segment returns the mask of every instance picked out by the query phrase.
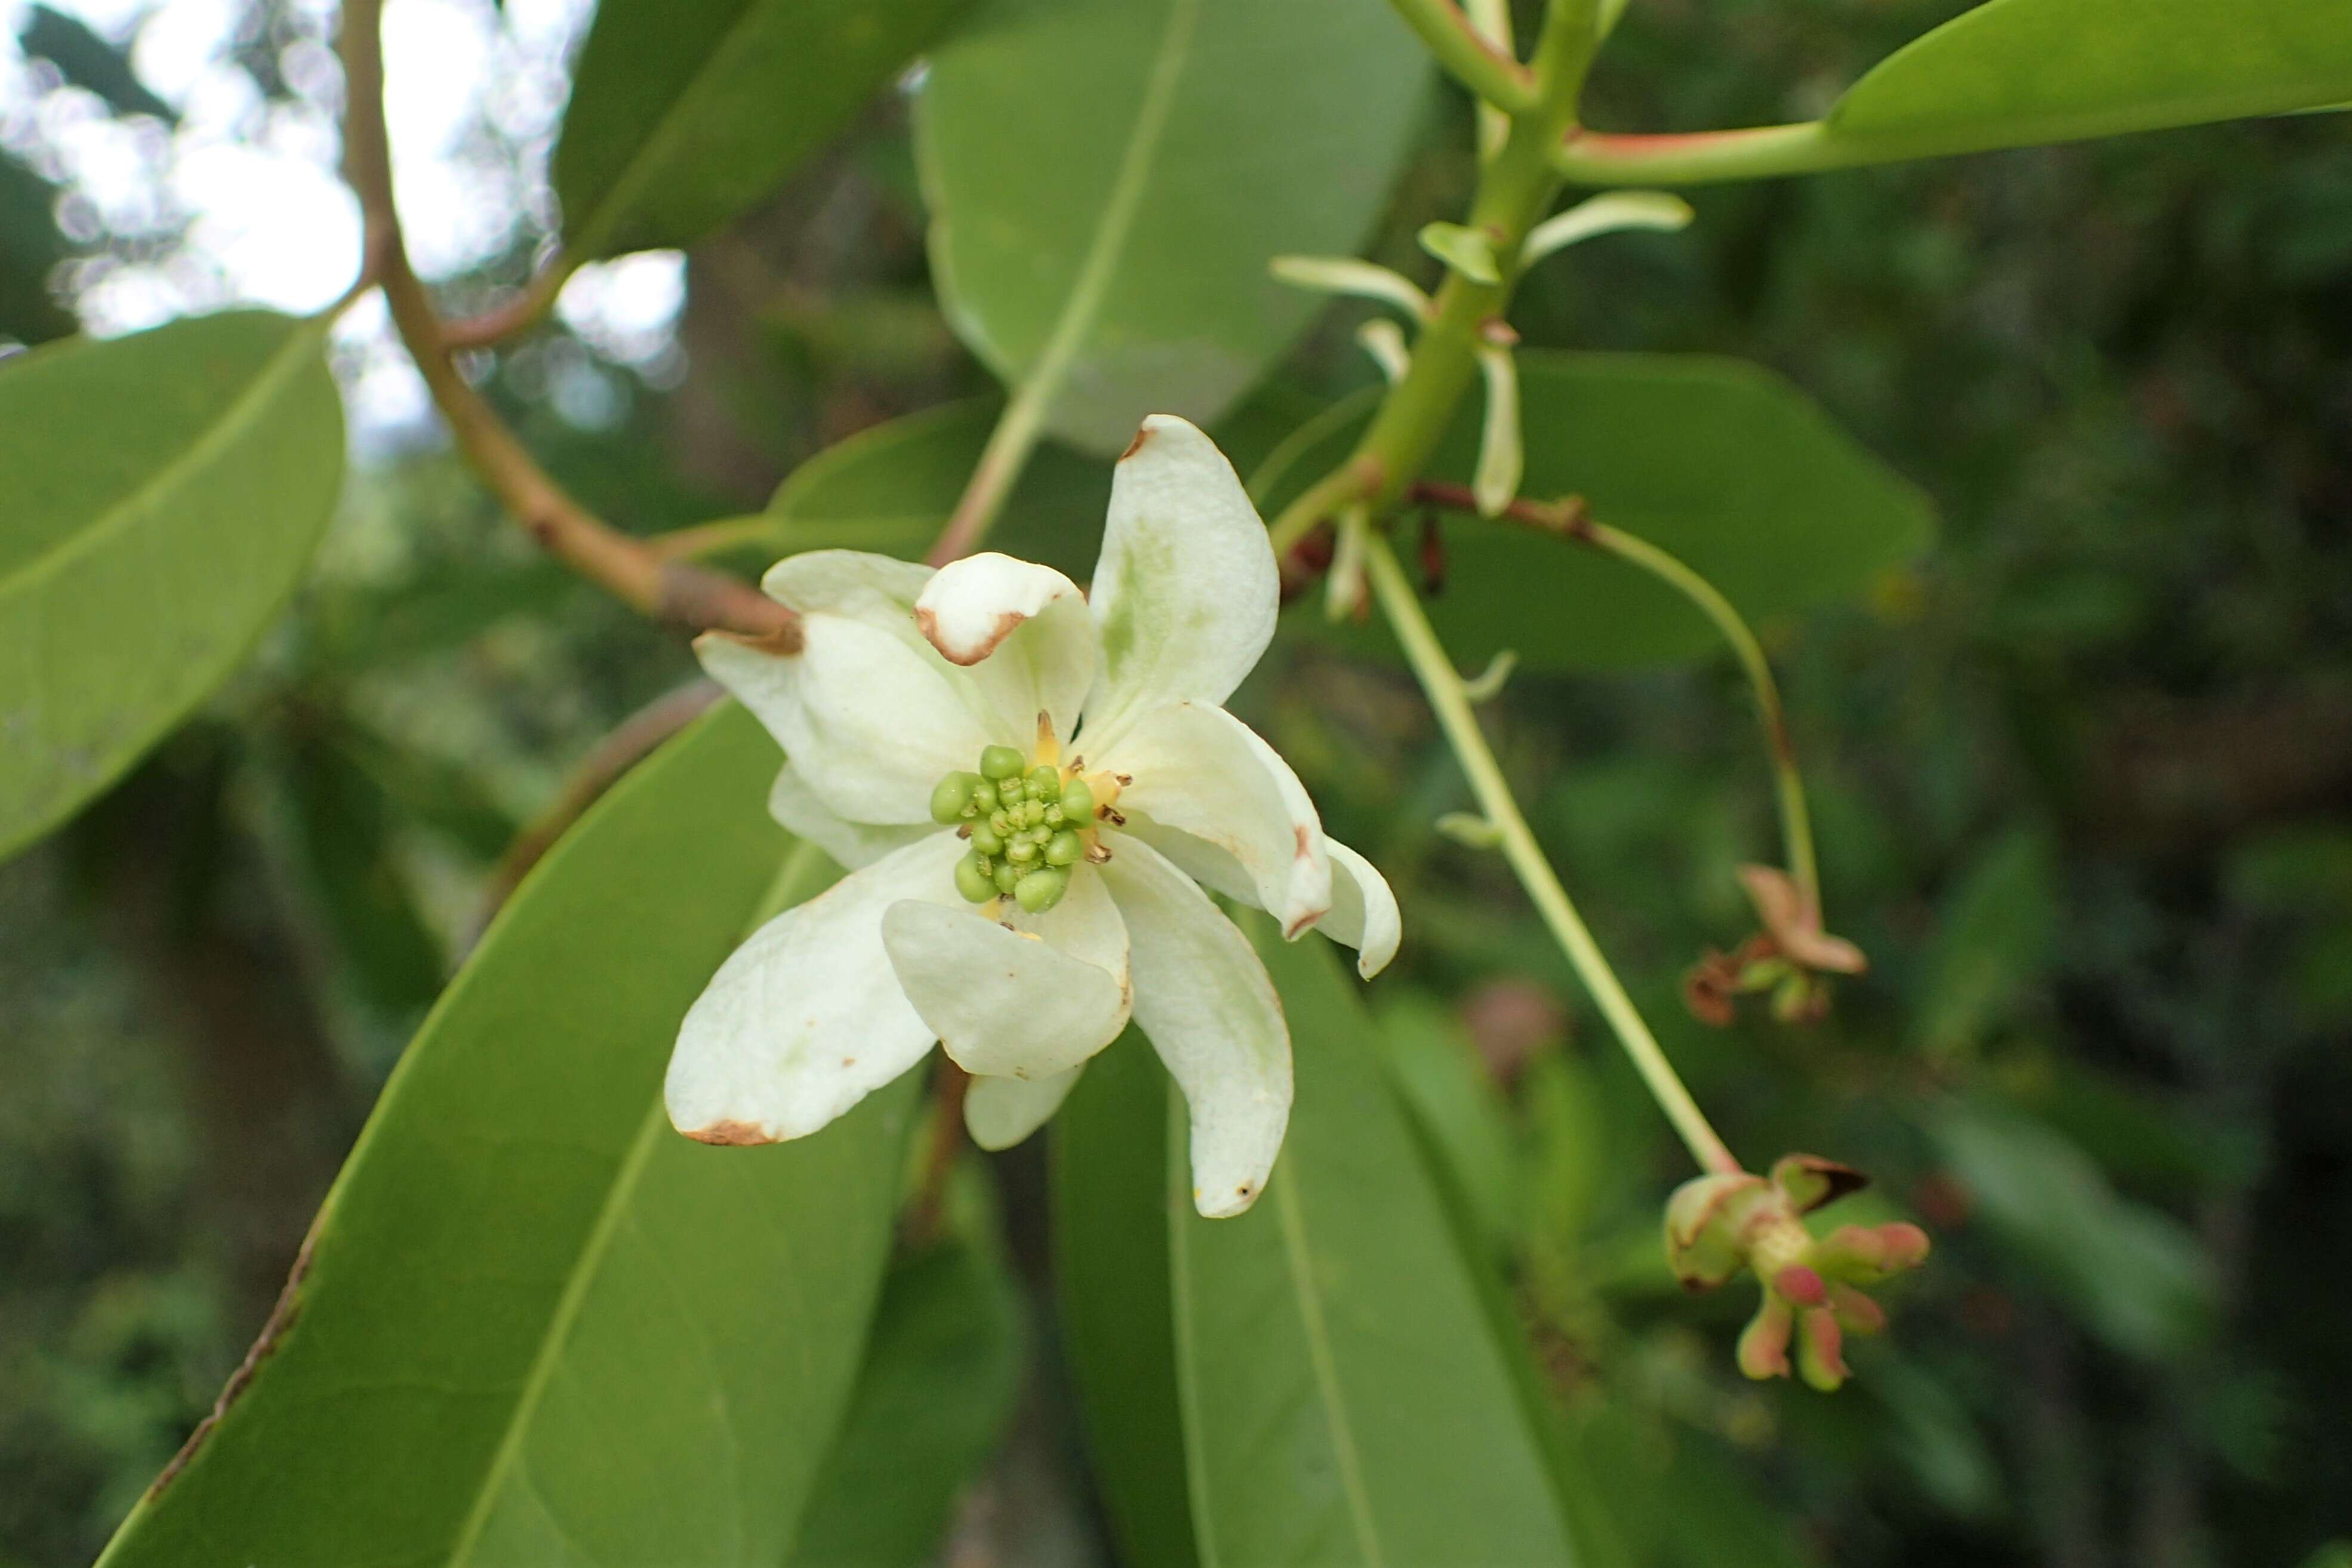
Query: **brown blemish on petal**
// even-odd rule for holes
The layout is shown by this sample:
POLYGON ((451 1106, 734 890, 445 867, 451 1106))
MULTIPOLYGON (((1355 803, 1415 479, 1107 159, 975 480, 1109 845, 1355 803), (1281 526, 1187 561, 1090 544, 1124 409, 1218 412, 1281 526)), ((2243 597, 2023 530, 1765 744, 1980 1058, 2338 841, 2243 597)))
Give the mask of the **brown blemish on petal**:
POLYGON ((779 1141, 757 1125, 735 1120, 719 1120, 698 1129, 688 1130, 681 1129, 688 1137, 703 1144, 722 1146, 748 1146, 772 1144, 779 1141))
POLYGON ((1313 837, 1308 828, 1303 824, 1294 824, 1294 831, 1297 859, 1311 859, 1313 852, 1313 837))
POLYGON ((1135 434, 1127 447, 1120 455, 1118 461, 1122 462, 1133 455, 1147 444, 1154 433, 1148 425, 1139 425, 1135 434))
POLYGON ((919 632, 950 663, 968 667, 986 658, 1029 617, 1012 611, 1000 612, 994 619, 990 632, 975 645, 951 644, 940 636, 935 612, 928 608, 918 608, 914 613, 919 632))

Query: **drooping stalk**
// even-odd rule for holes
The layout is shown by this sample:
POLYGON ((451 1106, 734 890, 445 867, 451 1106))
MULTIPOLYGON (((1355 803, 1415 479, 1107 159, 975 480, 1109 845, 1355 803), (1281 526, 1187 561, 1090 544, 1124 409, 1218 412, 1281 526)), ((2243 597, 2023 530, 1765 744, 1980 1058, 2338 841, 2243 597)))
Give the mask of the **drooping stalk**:
POLYGON ((1735 1174, 1742 1168, 1691 1096, 1607 961, 1534 836, 1479 727, 1465 683, 1443 647, 1388 540, 1375 533, 1367 540, 1365 560, 1372 590, 1397 636, 1469 781, 1503 853, 1645 1083, 1702 1169, 1735 1174))

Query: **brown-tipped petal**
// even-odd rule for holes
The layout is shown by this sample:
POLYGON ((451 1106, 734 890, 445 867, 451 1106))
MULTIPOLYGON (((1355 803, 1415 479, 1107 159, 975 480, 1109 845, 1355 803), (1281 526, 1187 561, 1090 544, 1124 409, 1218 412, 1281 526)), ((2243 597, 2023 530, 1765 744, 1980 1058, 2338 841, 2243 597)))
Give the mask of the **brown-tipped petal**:
POLYGON ((1770 1179, 1790 1199, 1800 1214, 1807 1213, 1868 1186, 1869 1177, 1855 1168, 1822 1156, 1792 1153, 1778 1160, 1771 1168, 1770 1179))
POLYGON ((1794 1315, 1787 1303, 1768 1291, 1759 1308, 1739 1336, 1737 1352, 1738 1364, 1745 1376, 1759 1381, 1790 1374, 1788 1353, 1794 1324, 1794 1315))
POLYGON ((1683 978, 1682 994, 1686 1009, 1698 1020, 1716 1028, 1727 1028, 1737 1019, 1733 998, 1737 988, 1737 975, 1725 956, 1711 949, 1683 978))
POLYGON ((1842 1329, 1848 1333, 1868 1336, 1883 1333, 1888 1323, 1885 1311, 1874 1300, 1852 1285, 1837 1284, 1829 1289, 1829 1305, 1842 1329))
POLYGON ((1738 874, 1761 923, 1781 953, 1810 970, 1854 975, 1867 969, 1867 958, 1853 942, 1822 932, 1820 914, 1788 874, 1778 868, 1753 864, 1740 867, 1738 874))
POLYGON ((1824 1307, 1803 1312, 1799 1322, 1798 1364, 1800 1373, 1806 1384, 1822 1392, 1834 1392, 1852 1375, 1842 1355, 1842 1333, 1833 1312, 1824 1307))

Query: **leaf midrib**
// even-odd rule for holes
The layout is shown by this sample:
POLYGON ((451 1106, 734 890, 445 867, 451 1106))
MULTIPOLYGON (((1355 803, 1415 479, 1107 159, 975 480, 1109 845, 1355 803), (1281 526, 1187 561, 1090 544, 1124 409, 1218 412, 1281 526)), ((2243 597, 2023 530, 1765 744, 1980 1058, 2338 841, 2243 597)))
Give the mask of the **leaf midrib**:
POLYGON ((677 128, 687 117, 688 106, 698 102, 709 78, 772 0, 748 0, 660 116, 653 131, 639 141, 637 155, 626 161, 600 200, 583 218, 578 241, 571 247, 574 261, 600 258, 618 223, 614 214, 625 213, 682 132, 677 128))
MULTIPOLYGON (((451 1567, 470 1563, 535 1421, 538 1406, 560 1364, 572 1332, 646 1166, 668 1123, 664 1101, 656 1090, 608 1189, 595 1222, 572 1267, 491 1459, 485 1469, 476 1499, 445 1560, 451 1567)), ((772 917, 780 904, 791 902, 785 892, 820 854, 813 846, 796 841, 783 856, 747 930, 772 917)))
POLYGON ((1104 204, 1103 216, 1074 282, 1065 309, 1021 386, 1017 402, 1035 407, 1049 405, 1069 371, 1107 297, 1114 269, 1125 253, 1171 113, 1177 88, 1188 61, 1202 0, 1171 0, 1167 22, 1138 113, 1104 204))
MULTIPOLYGON (((1368 1568, 1385 1568, 1385 1561, 1320 1301, 1313 1291, 1303 1216, 1296 1192, 1302 1162, 1294 1139, 1264 1198, 1274 1206, 1323 1418, 1330 1436, 1352 1531, 1368 1568)), ((1181 1352, 1178 1359, 1178 1389, 1188 1485, 1201 1554, 1206 1568, 1218 1568, 1218 1538, 1209 1502, 1204 1433, 1194 1367, 1198 1353, 1192 1333, 1192 1280, 1187 1235, 1192 1222, 1181 1182, 1168 1183, 1170 1200, 1171 1292, 1175 1300, 1181 1352)), ((1169 1120, 1171 1138, 1187 1131, 1170 1095, 1169 1120)))
MULTIPOLYGON (((259 422, 258 406, 269 401, 283 382, 303 367, 323 326, 320 320, 298 324, 219 419, 144 481, 100 511, 90 524, 72 533, 18 569, 0 578, 0 601, 53 574, 150 513, 153 503, 182 478, 206 466, 259 422)), ((80 351, 100 351, 103 345, 92 343, 80 351)))

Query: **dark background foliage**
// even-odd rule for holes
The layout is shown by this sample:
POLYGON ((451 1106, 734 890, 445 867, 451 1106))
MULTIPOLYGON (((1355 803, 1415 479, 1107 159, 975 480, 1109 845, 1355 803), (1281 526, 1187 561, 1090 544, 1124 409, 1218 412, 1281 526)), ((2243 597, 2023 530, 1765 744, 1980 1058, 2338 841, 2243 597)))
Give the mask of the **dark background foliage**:
MULTIPOLYGON (((1530 280, 1517 319, 1531 344, 1739 353, 1783 371, 1937 500, 1941 543, 1858 604, 1767 629, 1817 805, 1831 924, 1874 956, 1820 1027, 1704 1029, 1679 1010, 1681 970, 1747 926, 1732 869, 1770 852, 1770 800, 1744 695, 1727 661, 1624 676, 1515 680, 1493 723, 1547 845, 1727 1136, 1754 1162, 1795 1146, 1853 1161, 1937 1235, 1936 1260, 1895 1293, 1896 1330, 1835 1398, 1739 1381, 1728 1354, 1745 1301, 1681 1298, 1656 1255, 1655 1213, 1683 1159, 1497 864, 1433 832, 1467 796, 1402 674, 1300 643, 1254 683, 1249 708, 1306 774, 1335 830, 1386 868, 1408 912, 1406 958, 1373 992, 1393 1063, 1517 1292, 1595 1474, 1620 1480, 1639 1555, 1661 1563, 2296 1564, 2344 1532, 2352 1480, 2352 129, 2319 116, 1698 193, 1689 232, 1598 241, 1530 280)), ((447 455, 427 448, 362 470, 335 547, 258 664, 70 831, 0 869, 0 1563, 83 1562, 207 1405, 256 1326, 376 1086, 548 815, 608 759, 599 737, 693 674, 686 652, 523 555, 447 455)), ((493 387, 553 467, 608 515, 645 531, 755 507, 794 462, 877 420, 985 387, 930 308, 902 112, 887 103, 765 212, 693 253, 681 387, 655 389, 553 329, 499 361, 493 387), (550 397, 551 364, 602 379, 617 424, 582 429, 550 397)), ((1594 122, 1693 129, 1801 115, 1952 6, 1836 0, 1638 0, 1594 82, 1594 122)), ((1011 1448, 961 1515, 962 1549, 1084 1561, 1099 1531, 1066 1443, 1037 1435, 1057 1396, 1041 1373, 1011 1448)), ((19 282, 68 250, 28 170, 0 157, 0 330, 34 339, 61 324, 19 282)), ((1455 213, 1469 179, 1466 110, 1439 106, 1373 254, 1412 270, 1414 226, 1455 213)), ((1364 380, 1337 311, 1279 376, 1320 399, 1364 380)), ((1001 1162, 1016 1253, 1036 1261, 1037 1159, 1001 1162)))

